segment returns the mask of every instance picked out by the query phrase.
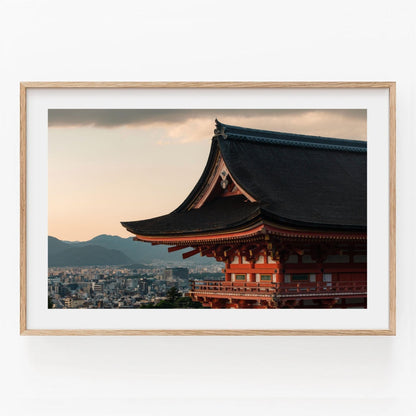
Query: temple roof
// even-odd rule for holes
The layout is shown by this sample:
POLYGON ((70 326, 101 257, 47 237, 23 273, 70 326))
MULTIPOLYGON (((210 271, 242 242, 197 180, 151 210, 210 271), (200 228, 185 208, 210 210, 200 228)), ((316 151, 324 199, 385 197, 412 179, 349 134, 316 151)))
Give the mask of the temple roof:
POLYGON ((130 231, 139 235, 180 235, 238 228, 258 220, 270 221, 279 225, 296 228, 359 231, 366 231, 367 165, 367 142, 259 130, 226 125, 216 121, 216 127, 207 164, 201 177, 192 191, 182 204, 170 214, 152 219, 121 223, 130 231), (207 198, 203 205, 197 207, 197 202, 208 192, 209 182, 214 180, 215 172, 221 159, 232 180, 241 191, 242 195, 207 198))
POLYGON ((258 203, 248 202, 244 196, 239 195, 225 198, 219 198, 209 202, 199 209, 191 209, 190 211, 176 212, 148 220, 138 221, 131 223, 123 223, 124 226, 131 230, 140 234, 152 236, 162 234, 166 235, 175 234, 182 234, 184 231, 194 233, 218 231, 237 229, 241 226, 258 218, 260 214, 260 207, 258 203))

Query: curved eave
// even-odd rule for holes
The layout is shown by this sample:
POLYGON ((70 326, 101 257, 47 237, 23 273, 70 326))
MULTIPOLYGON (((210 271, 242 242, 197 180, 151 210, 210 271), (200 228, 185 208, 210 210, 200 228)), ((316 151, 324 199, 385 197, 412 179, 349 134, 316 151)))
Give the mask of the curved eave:
POLYGON ((281 228, 271 224, 262 223, 251 228, 244 230, 232 231, 208 234, 207 233, 201 234, 177 235, 175 236, 169 235, 149 236, 136 234, 136 240, 158 244, 175 245, 195 245, 207 243, 215 243, 245 241, 253 239, 264 239, 266 235, 270 235, 289 240, 302 240, 321 241, 325 240, 336 241, 359 241, 364 242, 367 238, 367 234, 362 232, 340 232, 316 231, 294 230, 281 228))
POLYGON ((265 226, 261 224, 250 229, 241 231, 227 232, 223 232, 215 234, 197 234, 170 236, 169 235, 163 236, 148 236, 136 234, 135 240, 160 244, 187 244, 191 242, 194 243, 209 243, 215 241, 231 241, 255 237, 265 234, 265 226))
POLYGON ((283 227, 289 227, 301 229, 323 231, 323 230, 330 231, 338 231, 347 232, 362 233, 366 234, 367 230, 366 226, 355 225, 335 224, 315 223, 305 222, 283 217, 270 212, 267 209, 261 208, 262 217, 279 224, 283 227))

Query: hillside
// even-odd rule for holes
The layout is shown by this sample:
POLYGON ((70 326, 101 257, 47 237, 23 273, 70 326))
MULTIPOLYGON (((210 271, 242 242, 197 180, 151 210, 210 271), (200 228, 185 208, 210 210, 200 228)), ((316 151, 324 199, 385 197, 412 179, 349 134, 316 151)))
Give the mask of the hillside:
POLYGON ((132 260, 123 253, 118 250, 108 249, 97 245, 77 246, 72 246, 57 239, 49 236, 48 241, 48 262, 49 266, 80 266, 103 265, 116 265, 131 264, 132 260))
MULTIPOLYGON (((117 236, 103 235, 99 235, 87 241, 79 242, 63 241, 51 236, 48 237, 49 259, 50 266, 57 265, 76 265, 131 264, 148 264, 157 261, 172 262, 183 261, 182 255, 182 251, 169 253, 166 246, 152 246, 151 244, 138 241, 133 241, 132 237, 124 238, 117 236), (93 250, 89 247, 95 247, 93 250)), ((191 265, 196 264, 207 265, 216 263, 214 259, 199 256, 194 256, 186 261, 191 265)))

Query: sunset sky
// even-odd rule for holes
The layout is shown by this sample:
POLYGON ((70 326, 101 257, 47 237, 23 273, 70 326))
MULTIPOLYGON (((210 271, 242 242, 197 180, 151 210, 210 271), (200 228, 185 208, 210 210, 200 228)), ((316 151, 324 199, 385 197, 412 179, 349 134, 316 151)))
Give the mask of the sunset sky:
POLYGON ((108 234, 126 237, 131 235, 120 225, 120 221, 140 220, 169 213, 185 199, 199 178, 207 161, 216 118, 226 124, 269 130, 360 140, 366 140, 366 110, 150 110, 125 110, 121 109, 91 110, 49 109, 48 154, 48 234, 64 240, 87 240, 99 234, 108 234))

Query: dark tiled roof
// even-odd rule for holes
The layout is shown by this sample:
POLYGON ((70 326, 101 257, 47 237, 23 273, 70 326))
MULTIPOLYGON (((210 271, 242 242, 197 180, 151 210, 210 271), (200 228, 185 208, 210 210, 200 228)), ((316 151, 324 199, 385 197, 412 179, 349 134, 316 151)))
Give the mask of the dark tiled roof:
POLYGON ((367 153, 367 143, 362 141, 350 140, 324 137, 320 136, 312 136, 282 132, 277 132, 232 126, 223 124, 216 120, 216 137, 235 141, 238 140, 254 143, 278 145, 283 146, 289 146, 320 149, 346 151, 367 153))
POLYGON ((156 218, 122 224, 135 234, 150 235, 160 235, 231 229, 250 221, 256 216, 286 225, 309 228, 349 230, 366 230, 367 164, 367 147, 366 142, 258 130, 226 125, 216 121, 216 128, 207 164, 201 177, 193 190, 183 203, 171 214, 156 218), (200 193, 210 174, 219 151, 236 183, 255 199, 258 203, 243 202, 245 198, 227 197, 210 202, 199 209, 190 209, 193 203, 200 193))
POLYGON ((259 218, 260 213, 259 204, 248 202, 244 196, 240 195, 217 199, 207 203, 199 209, 192 209, 189 211, 177 212, 147 220, 130 222, 123 222, 122 225, 135 234, 139 234, 151 236, 156 235, 167 235, 187 233, 198 233, 212 231, 231 230, 259 218))
POLYGON ((366 227, 367 191, 367 142, 260 131, 218 124, 215 139, 218 143, 221 153, 232 176, 252 197, 261 202, 262 208, 281 222, 299 225, 335 228, 357 229, 366 227))

